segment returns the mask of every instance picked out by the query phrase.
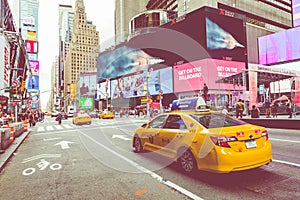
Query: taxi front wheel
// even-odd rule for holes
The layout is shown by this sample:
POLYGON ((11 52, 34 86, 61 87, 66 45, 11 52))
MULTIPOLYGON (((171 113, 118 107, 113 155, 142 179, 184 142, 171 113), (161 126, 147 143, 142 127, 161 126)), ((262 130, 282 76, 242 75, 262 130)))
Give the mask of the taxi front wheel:
POLYGON ((182 168, 184 172, 188 173, 192 173, 196 171, 197 167, 196 161, 194 157, 194 156, 190 150, 186 150, 185 152, 181 154, 178 160, 181 168, 182 168))
POLYGON ((143 151, 142 143, 139 137, 135 137, 134 140, 134 152, 139 153, 143 151))

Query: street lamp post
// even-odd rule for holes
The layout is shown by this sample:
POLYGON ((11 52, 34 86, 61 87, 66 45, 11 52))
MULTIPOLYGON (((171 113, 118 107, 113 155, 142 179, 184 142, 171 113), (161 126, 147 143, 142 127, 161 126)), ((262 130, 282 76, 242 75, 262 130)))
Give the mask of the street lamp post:
POLYGON ((146 82, 147 86, 146 91, 146 96, 147 102, 146 100, 147 104, 146 117, 149 118, 150 118, 150 109, 149 94, 149 90, 148 81, 150 77, 151 79, 151 73, 153 70, 153 68, 149 68, 151 69, 148 69, 146 76, 146 82))

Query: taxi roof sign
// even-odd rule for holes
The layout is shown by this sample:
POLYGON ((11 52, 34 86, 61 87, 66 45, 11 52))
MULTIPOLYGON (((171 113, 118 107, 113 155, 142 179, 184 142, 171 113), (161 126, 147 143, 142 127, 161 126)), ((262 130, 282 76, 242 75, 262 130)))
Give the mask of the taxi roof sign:
POLYGON ((187 98, 183 99, 175 100, 172 102, 171 111, 178 110, 191 110, 200 111, 209 110, 208 108, 207 110, 207 105, 205 101, 202 97, 195 97, 193 98, 187 98))

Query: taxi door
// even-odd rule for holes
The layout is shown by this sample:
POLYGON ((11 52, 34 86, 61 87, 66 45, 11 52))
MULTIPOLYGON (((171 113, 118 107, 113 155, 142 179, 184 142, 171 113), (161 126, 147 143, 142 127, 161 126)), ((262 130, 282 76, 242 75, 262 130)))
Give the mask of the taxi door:
POLYGON ((159 141, 160 145, 162 148, 161 150, 164 155, 171 158, 176 158, 177 154, 177 148, 183 143, 185 135, 189 132, 184 121, 179 114, 172 114, 170 115, 169 115, 164 124, 163 128, 160 130, 159 135, 159 141))

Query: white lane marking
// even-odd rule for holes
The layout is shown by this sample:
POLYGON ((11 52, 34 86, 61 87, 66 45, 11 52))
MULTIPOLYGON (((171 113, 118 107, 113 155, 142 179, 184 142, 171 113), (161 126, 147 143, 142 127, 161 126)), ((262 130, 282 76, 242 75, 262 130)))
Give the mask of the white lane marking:
POLYGON ((22 163, 30 162, 31 161, 42 158, 57 158, 61 157, 61 154, 39 154, 41 155, 34 156, 29 158, 23 159, 22 163))
POLYGON ((279 141, 287 142, 294 143, 300 143, 300 141, 290 140, 280 139, 274 138, 270 138, 270 140, 279 141))
POLYGON ((51 126, 47 126, 46 129, 47 131, 51 131, 55 129, 51 126))
POLYGON ((43 127, 38 127, 37 130, 37 132, 41 132, 45 131, 45 128, 43 127))
POLYGON ((279 160, 274 159, 271 161, 284 164, 291 165, 296 167, 300 167, 300 164, 290 162, 279 160))
POLYGON ((191 199, 200 200, 204 200, 204 199, 189 191, 170 181, 167 181, 157 174, 147 169, 135 162, 116 152, 100 143, 91 137, 81 131, 80 131, 82 135, 83 135, 92 141, 106 150, 117 156, 130 164, 134 167, 143 172, 149 175, 155 179, 157 179, 160 183, 164 184, 191 198, 191 199))
POLYGON ((62 125, 62 126, 68 129, 73 128, 73 127, 67 124, 66 124, 62 125))
POLYGON ((58 130, 62 130, 64 128, 60 125, 55 125, 55 128, 58 130))
POLYGON ((42 139, 45 141, 50 141, 63 139, 60 137, 56 137, 58 138, 52 138, 42 139))

